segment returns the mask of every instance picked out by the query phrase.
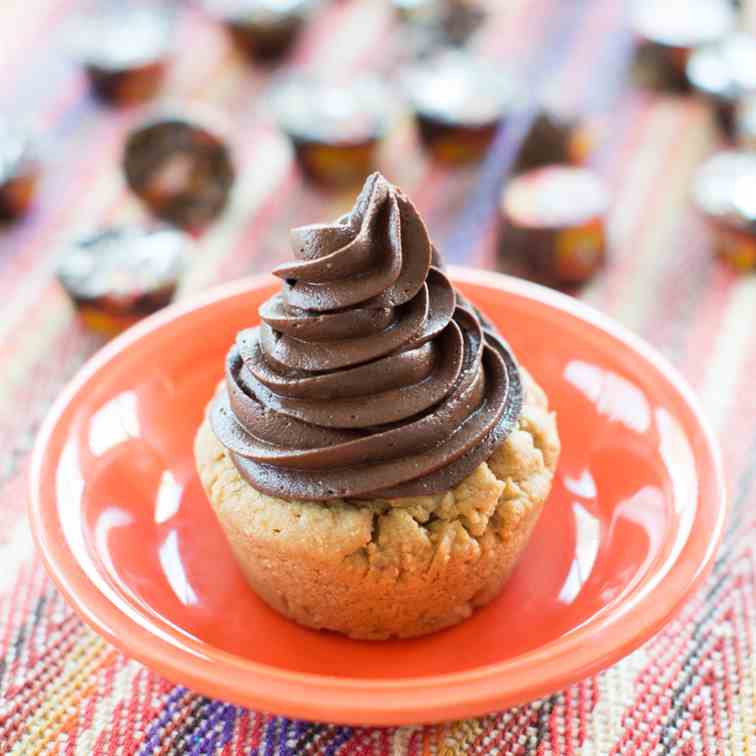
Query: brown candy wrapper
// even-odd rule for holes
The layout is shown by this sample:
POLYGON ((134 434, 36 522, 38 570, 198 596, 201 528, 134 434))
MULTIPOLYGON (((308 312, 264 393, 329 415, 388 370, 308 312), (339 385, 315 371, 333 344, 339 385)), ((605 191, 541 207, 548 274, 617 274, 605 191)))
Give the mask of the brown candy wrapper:
POLYGON ((715 251, 721 258, 738 272, 747 272, 756 270, 756 234, 738 230, 721 225, 713 225, 712 229, 714 237, 715 251))
POLYGON ((483 157, 493 141, 498 127, 498 121, 483 125, 475 126, 452 125, 444 121, 425 114, 418 113, 416 117, 420 140, 432 157, 442 162, 453 164, 460 164, 478 161, 483 157))
POLYGON ((304 175, 312 181, 328 186, 340 187, 359 183, 375 168, 378 137, 350 143, 345 142, 334 144, 294 137, 292 140, 297 160, 304 175))
POLYGON ((236 47, 249 58, 266 61, 276 59, 284 55, 292 46, 303 24, 303 20, 295 18, 289 18, 284 21, 267 26, 232 21, 226 22, 227 28, 236 47))
POLYGON ((162 85, 173 50, 174 14, 168 6, 133 2, 126 0, 122 3, 107 3, 75 18, 67 29, 68 43, 72 55, 86 71, 94 94, 103 102, 125 106, 142 103, 152 98, 162 85))
POLYGON ((545 106, 538 114, 532 124, 519 151, 514 170, 519 173, 547 165, 561 163, 580 165, 586 162, 589 156, 600 140, 602 129, 598 119, 584 119, 575 114, 562 112, 545 106))
POLYGON ((497 65, 466 53, 455 51, 442 54, 410 67, 403 78, 405 93, 415 114, 420 140, 432 157, 444 162, 455 164, 479 160, 489 147, 501 122, 516 106, 517 94, 513 78, 497 65))
POLYGON ((744 151, 728 150, 712 156, 699 169, 693 182, 692 199, 695 207, 708 224, 712 237, 713 251, 739 272, 749 271, 756 268, 756 154, 744 151))
POLYGON ((261 61, 273 61, 285 55, 293 45, 311 13, 313 5, 312 0, 293 0, 283 3, 272 0, 203 0, 201 5, 207 14, 225 26, 236 48, 248 58, 261 61))
POLYGON ((187 252, 193 242, 186 234, 172 229, 164 228, 150 230, 131 227, 112 227, 75 240, 59 263, 57 274, 61 284, 77 308, 81 318, 90 328, 108 335, 114 335, 144 317, 167 305, 173 298, 186 262, 187 252))
POLYGON ((501 251, 504 257, 517 260, 534 277, 552 285, 565 286, 580 284, 590 279, 605 261, 607 244, 605 221, 608 205, 608 195, 600 179, 588 170, 560 165, 554 165, 536 169, 512 179, 502 197, 501 251))
POLYGON ((325 187, 339 188, 359 184, 374 170, 380 145, 392 119, 393 106, 384 83, 375 77, 359 77, 351 81, 340 83, 304 76, 292 76, 273 85, 270 97, 272 109, 280 127, 290 140, 300 169, 308 180, 325 187))
POLYGON ((639 47, 636 62, 636 76, 645 84, 662 88, 683 89, 687 87, 686 66, 693 50, 700 46, 716 41, 735 29, 737 17, 730 0, 663 0, 636 0, 631 15, 631 23, 638 39, 639 47))
POLYGON ((691 54, 686 67, 687 79, 692 89, 710 102, 714 109, 718 122, 727 138, 736 139, 738 103, 744 98, 756 93, 756 37, 742 32, 728 35, 716 42, 700 47, 691 54))
POLYGON ((87 66, 87 72, 94 92, 100 100, 126 106, 140 104, 152 98, 159 90, 162 85, 167 65, 163 60, 155 63, 126 70, 112 71, 92 65, 87 66))
POLYGON ((8 124, 0 123, 0 221, 11 221, 20 218, 28 211, 34 200, 41 171, 40 161, 32 144, 31 137, 20 129, 13 128, 8 124))
POLYGON ((27 213, 35 197, 38 178, 38 169, 34 168, 23 174, 0 182, 0 221, 7 221, 16 220, 27 213))

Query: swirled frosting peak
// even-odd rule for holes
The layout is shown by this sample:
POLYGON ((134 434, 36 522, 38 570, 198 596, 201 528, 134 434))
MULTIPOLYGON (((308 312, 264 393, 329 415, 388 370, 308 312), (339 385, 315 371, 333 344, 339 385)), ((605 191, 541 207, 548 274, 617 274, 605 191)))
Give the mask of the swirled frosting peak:
POLYGON ((273 271, 283 280, 282 291, 260 306, 261 325, 240 332, 226 359, 226 388, 217 395, 209 415, 213 429, 243 477, 259 491, 289 499, 380 498, 424 495, 448 490, 474 470, 511 431, 521 411, 521 385, 517 366, 506 344, 454 289, 440 265, 424 224, 408 197, 379 174, 369 176, 351 212, 333 223, 304 226, 290 232, 295 261, 273 271))

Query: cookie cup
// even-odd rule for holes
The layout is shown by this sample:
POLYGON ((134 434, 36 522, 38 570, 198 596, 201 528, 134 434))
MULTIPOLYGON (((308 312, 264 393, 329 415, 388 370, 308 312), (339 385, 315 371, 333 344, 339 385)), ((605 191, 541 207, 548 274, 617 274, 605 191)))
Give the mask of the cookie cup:
POLYGON ((257 491, 242 478, 205 418, 195 438, 195 462, 205 491, 239 565, 252 589, 270 606, 299 623, 312 628, 332 630, 357 639, 407 638, 430 633, 460 622, 494 598, 515 567, 531 535, 549 493, 560 450, 555 414, 549 411, 546 395, 523 369, 525 403, 516 428, 491 456, 453 489, 432 496, 366 500, 340 499, 328 502, 280 499, 257 491))

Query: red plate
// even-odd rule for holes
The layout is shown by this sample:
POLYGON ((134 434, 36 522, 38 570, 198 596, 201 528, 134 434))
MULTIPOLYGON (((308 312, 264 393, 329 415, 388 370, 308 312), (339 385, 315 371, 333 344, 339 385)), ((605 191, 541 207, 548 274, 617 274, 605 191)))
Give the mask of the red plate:
POLYGON ((108 345, 86 365, 55 405, 37 442, 32 475, 31 519, 36 538, 51 575, 82 618, 117 647, 171 679, 209 695, 288 716, 337 722, 388 725, 477 715, 541 696, 617 661, 655 633, 703 579, 718 546, 726 507, 719 451, 690 390, 667 362, 633 335, 577 301, 532 284, 490 273, 456 270, 453 277, 461 289, 494 320, 547 393, 558 414, 563 452, 552 494, 523 560, 498 599, 457 627, 414 641, 360 642, 300 627, 273 612, 247 588, 204 496, 194 469, 192 442, 205 405, 222 373, 224 355, 237 330, 257 322, 257 307, 277 286, 267 277, 233 283, 151 317, 108 345))

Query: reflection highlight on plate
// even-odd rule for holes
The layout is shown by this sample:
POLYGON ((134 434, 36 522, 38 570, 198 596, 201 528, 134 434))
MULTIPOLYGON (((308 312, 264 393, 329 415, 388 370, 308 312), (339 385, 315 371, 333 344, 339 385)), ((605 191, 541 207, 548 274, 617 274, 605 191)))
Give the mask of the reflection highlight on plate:
POLYGON ((156 524, 164 524, 177 514, 180 506, 183 488, 170 470, 167 469, 162 472, 156 495, 154 518, 156 524))
POLYGON ((161 567, 172 590, 181 603, 186 606, 198 604, 197 594, 190 584, 183 564, 179 546, 178 532, 172 529, 157 550, 161 567))
POLYGON ((566 474, 562 476, 562 481, 569 492, 581 498, 588 499, 595 499, 597 494, 597 489, 595 481, 590 470, 586 468, 581 471, 579 476, 573 478, 566 474))
POLYGON ((135 391, 124 391, 106 403, 94 413, 89 423, 89 433, 88 438, 89 448, 94 456, 101 456, 111 449, 131 439, 140 437, 140 428, 137 404, 139 400, 135 391))
MULTIPOLYGON (((106 578, 107 573, 103 573, 93 559, 93 553, 106 565, 111 561, 106 542, 102 544, 103 538, 95 535, 94 541, 96 546, 105 545, 105 552, 92 551, 87 544, 81 515, 84 508, 84 500, 85 484, 78 452, 78 445, 75 437, 71 437, 63 448, 56 471, 56 489, 59 518, 64 536, 72 552, 78 556, 80 566, 99 591, 129 616, 131 620, 139 624, 144 623, 138 610, 122 599, 118 591, 114 590, 106 578)), ((107 520, 105 525, 102 529, 95 525, 95 533, 110 530, 107 520)))
POLYGON ((572 360, 565 366, 564 378, 595 404, 600 414, 622 423, 629 429, 644 434, 650 427, 651 415, 649 404, 643 392, 633 383, 612 371, 603 369, 584 361, 572 360))
POLYGON ((575 555, 565 581, 559 594, 559 600, 564 603, 572 603, 590 576, 599 551, 601 526, 600 520, 580 503, 575 502, 572 506, 574 518, 575 538, 575 555))
MULTIPOLYGON (((639 434, 644 434, 653 428, 657 434, 659 455, 671 484, 671 495, 666 498, 659 486, 647 485, 617 504, 609 534, 623 520, 638 527, 647 539, 646 556, 635 575, 621 592, 626 593, 637 581, 652 559, 662 555, 666 564, 671 565, 679 556, 687 541, 694 523, 699 492, 694 455, 687 437, 680 424, 664 406, 653 409, 642 390, 630 381, 614 372, 577 360, 567 362, 563 375, 564 379, 594 404, 598 412, 610 422, 617 422, 639 434), (674 539, 665 554, 662 547, 668 537, 670 506, 677 520, 674 539)), ((572 505, 575 522, 575 556, 558 597, 565 603, 573 602, 590 575, 598 555, 600 539, 600 522, 589 509, 576 501, 572 505)), ((576 475, 562 474, 561 480, 567 491, 576 496, 595 503, 600 493, 591 470, 587 466, 576 475)), ((617 592, 606 586, 602 597, 608 602, 617 598, 617 592)), ((599 453, 603 447, 600 441, 592 453, 599 453)))

